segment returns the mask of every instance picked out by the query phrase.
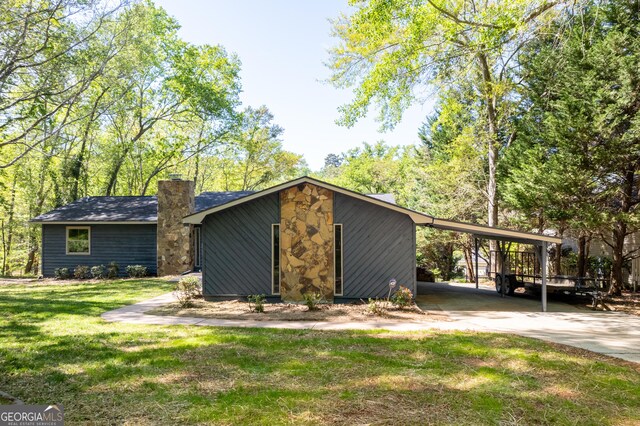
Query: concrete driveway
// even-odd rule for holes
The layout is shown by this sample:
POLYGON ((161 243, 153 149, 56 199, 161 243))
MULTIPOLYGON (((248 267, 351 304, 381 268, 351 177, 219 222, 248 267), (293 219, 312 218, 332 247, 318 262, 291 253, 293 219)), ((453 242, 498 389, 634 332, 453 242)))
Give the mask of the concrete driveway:
POLYGON ((549 301, 547 313, 542 313, 540 300, 521 295, 501 298, 493 288, 482 286, 479 290, 468 284, 419 283, 417 303, 423 310, 440 311, 448 316, 451 321, 451 329, 512 333, 577 347, 635 362, 640 362, 640 317, 614 312, 596 312, 553 300, 549 301))

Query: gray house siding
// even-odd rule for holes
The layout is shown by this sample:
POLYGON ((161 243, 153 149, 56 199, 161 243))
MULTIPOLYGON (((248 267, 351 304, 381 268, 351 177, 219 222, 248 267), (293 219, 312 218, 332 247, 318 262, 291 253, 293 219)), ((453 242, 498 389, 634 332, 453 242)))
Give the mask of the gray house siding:
POLYGON ((334 193, 334 219, 336 224, 343 224, 343 277, 344 283, 343 298, 387 297, 389 289, 388 284, 390 279, 395 278, 398 284, 409 288, 416 295, 415 266, 415 225, 408 216, 340 193, 334 193))
POLYGON ((254 294, 271 295, 272 286, 271 279, 271 225, 279 222, 279 195, 274 193, 207 216, 202 223, 203 287, 204 296, 242 296, 254 294))
POLYGON ((54 276, 54 269, 64 267, 72 269, 79 265, 93 266, 98 265, 105 265, 114 260, 119 266, 121 275, 126 275, 126 266, 138 264, 146 266, 150 274, 156 274, 156 224, 150 224, 99 224, 91 225, 90 255, 66 255, 66 225, 42 224, 42 272, 44 276, 54 276))

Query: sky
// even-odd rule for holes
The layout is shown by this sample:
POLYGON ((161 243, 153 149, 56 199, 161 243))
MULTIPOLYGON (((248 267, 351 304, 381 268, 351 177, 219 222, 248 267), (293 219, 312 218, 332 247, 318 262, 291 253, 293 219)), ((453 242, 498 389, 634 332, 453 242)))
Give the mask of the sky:
POLYGON ((156 5, 161 6, 181 24, 180 37, 191 43, 198 44, 223 45, 227 51, 237 54, 242 63, 241 78, 243 89, 241 100, 244 107, 266 105, 274 115, 274 122, 285 129, 282 139, 284 149, 303 155, 312 170, 318 170, 323 166, 325 157, 330 153, 340 153, 360 145, 364 142, 373 143, 383 139, 390 145, 410 145, 418 142, 417 130, 434 109, 431 101, 413 107, 406 112, 401 123, 392 130, 380 134, 380 123, 375 121, 376 109, 370 108, 369 116, 361 120, 352 128, 338 126, 335 121, 338 117, 338 107, 349 102, 353 96, 350 90, 340 90, 322 81, 329 77, 330 71, 324 64, 329 60, 328 49, 338 43, 330 34, 331 26, 329 20, 349 11, 346 0, 155 0, 156 5))

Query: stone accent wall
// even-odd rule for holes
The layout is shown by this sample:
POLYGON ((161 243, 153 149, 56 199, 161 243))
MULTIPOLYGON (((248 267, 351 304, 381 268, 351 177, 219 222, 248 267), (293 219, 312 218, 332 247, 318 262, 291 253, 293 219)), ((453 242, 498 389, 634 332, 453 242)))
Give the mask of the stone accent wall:
POLYGON ((158 181, 157 259, 157 276, 176 275, 193 269, 194 264, 193 243, 193 226, 181 223, 184 217, 194 212, 195 206, 195 186, 193 181, 176 180, 158 181))
POLYGON ((302 301, 305 293, 321 293, 327 301, 333 301, 334 285, 333 223, 333 192, 329 190, 310 184, 302 184, 280 192, 280 208, 281 214, 280 235, 281 258, 280 256, 281 274, 280 294, 283 301, 302 301))

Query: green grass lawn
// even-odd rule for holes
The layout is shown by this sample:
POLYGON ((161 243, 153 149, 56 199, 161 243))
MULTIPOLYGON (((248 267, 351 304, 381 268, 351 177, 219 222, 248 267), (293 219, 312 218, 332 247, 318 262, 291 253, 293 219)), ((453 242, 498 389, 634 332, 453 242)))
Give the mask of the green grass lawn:
POLYGON ((169 291, 172 285, 159 280, 129 280, 59 285, 0 285, 0 389, 28 403, 63 403, 68 424, 178 424, 182 423, 323 424, 560 424, 595 425, 640 423, 640 372, 627 364, 578 351, 567 351, 532 339, 496 334, 423 332, 419 333, 297 331, 176 326, 169 327, 106 323, 98 316, 103 312, 169 291))

